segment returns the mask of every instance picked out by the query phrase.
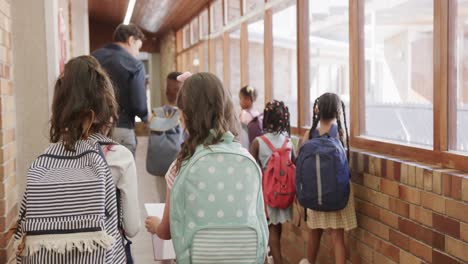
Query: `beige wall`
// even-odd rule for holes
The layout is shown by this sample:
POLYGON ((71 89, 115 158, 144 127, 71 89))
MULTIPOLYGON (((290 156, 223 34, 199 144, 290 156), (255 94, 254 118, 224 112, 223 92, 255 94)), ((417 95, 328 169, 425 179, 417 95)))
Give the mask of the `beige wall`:
POLYGON ((166 80, 166 76, 171 72, 176 70, 176 60, 175 62, 176 54, 176 41, 175 34, 172 30, 161 38, 160 47, 160 62, 161 68, 160 72, 161 72, 160 76, 161 76, 160 80, 161 84, 161 101, 164 105, 167 101, 165 97, 166 80))

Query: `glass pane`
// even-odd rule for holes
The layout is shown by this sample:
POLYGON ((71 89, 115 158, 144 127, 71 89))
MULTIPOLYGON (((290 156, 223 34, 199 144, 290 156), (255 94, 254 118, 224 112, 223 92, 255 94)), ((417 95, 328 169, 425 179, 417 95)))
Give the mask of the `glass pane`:
POLYGON ((224 75, 223 68, 224 64, 223 51, 223 40, 222 36, 213 40, 214 50, 214 61, 215 65, 214 70, 215 68, 214 74, 222 81, 224 85, 224 75))
POLYGON ((249 85, 253 86, 257 91, 258 97, 254 105, 254 106, 258 111, 262 112, 264 108, 265 104, 265 98, 264 96, 265 92, 264 59, 264 21, 262 20, 248 25, 248 67, 249 85))
POLYGON ((240 50, 240 29, 229 34, 229 54, 230 58, 229 63, 229 82, 230 80, 229 89, 230 89, 236 111, 237 110, 240 114, 239 96, 238 96, 241 86, 240 65, 241 67, 240 58, 241 57, 240 50))
POLYGON ((187 25, 183 28, 183 49, 190 47, 191 43, 191 38, 190 27, 191 26, 187 25))
POLYGON ((433 0, 414 0, 410 1, 388 0, 383 3, 381 0, 371 0, 364 3, 365 19, 364 31, 365 53, 365 129, 364 134, 369 136, 403 143, 429 147, 433 145, 433 4, 433 0))
POLYGON ((193 19, 190 25, 191 29, 191 44, 193 45, 198 43, 199 39, 199 35, 200 31, 199 26, 199 21, 197 16, 195 19, 193 19))
POLYGON ((254 11, 259 10, 264 6, 265 1, 263 0, 244 0, 244 12, 246 13, 254 11))
POLYGON ((204 40, 208 38, 209 32, 209 25, 208 10, 206 9, 200 14, 199 18, 201 31, 200 29, 200 39, 202 39, 204 40))
POLYGON ((296 12, 296 5, 294 5, 273 14, 273 99, 284 101, 289 108, 291 116, 291 127, 298 127, 298 121, 297 74, 297 37, 296 29, 297 25, 296 12))
POLYGON ((210 8, 211 18, 211 33, 216 33, 220 31, 222 29, 223 25, 223 14, 222 1, 220 0, 216 0, 211 4, 210 8))
MULTIPOLYGON (((455 67, 452 67, 455 72, 456 79, 452 80, 451 87, 456 88, 456 92, 449 94, 454 96, 450 97, 449 110, 450 120, 449 127, 449 144, 450 150, 465 152, 468 152, 468 123, 468 12, 468 1, 464 0, 457 0, 457 3, 454 3, 457 7, 456 13, 457 17, 455 28, 455 35, 451 46, 455 48, 452 54, 455 54, 454 61, 450 63, 455 67)), ((453 74, 449 74, 449 76, 453 76, 453 74)))
POLYGON ((345 103, 346 107, 346 118, 349 126, 349 29, 348 6, 349 0, 324 1, 318 0, 310 1, 309 8, 309 27, 310 35, 309 39, 310 77, 310 97, 309 119, 305 121, 307 126, 312 126, 312 119, 311 110, 315 99, 324 93, 329 92, 338 94, 345 103))
POLYGON ((204 41, 206 42, 203 42, 202 47, 203 51, 202 52, 203 55, 201 59, 203 61, 201 71, 206 72, 210 71, 209 70, 209 46, 208 41, 204 41))
POLYGON ((200 61, 199 57, 198 48, 193 48, 191 51, 191 65, 192 73, 196 73, 200 71, 200 61))
POLYGON ((177 58, 177 71, 183 71, 183 60, 182 55, 178 55, 177 58))
POLYGON ((229 23, 237 19, 241 16, 241 4, 240 0, 225 0, 226 9, 227 15, 227 21, 225 22, 229 23))

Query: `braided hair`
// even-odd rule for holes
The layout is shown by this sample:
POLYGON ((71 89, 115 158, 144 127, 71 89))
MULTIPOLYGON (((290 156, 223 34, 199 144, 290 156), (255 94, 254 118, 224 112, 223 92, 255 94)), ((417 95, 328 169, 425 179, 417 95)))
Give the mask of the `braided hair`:
POLYGON ((274 100, 267 103, 264 110, 263 121, 263 130, 266 132, 280 134, 278 133, 287 132, 290 136, 290 115, 288 107, 281 101, 274 100))
POLYGON ((309 139, 312 139, 313 133, 317 128, 318 124, 320 120, 328 120, 336 118, 337 122, 339 135, 339 139, 343 147, 345 147, 344 140, 344 131, 346 134, 346 145, 347 155, 348 161, 350 156, 349 137, 348 128, 346 119, 345 106, 344 102, 340 99, 338 95, 333 93, 325 93, 316 99, 313 106, 313 115, 312 126, 309 135, 309 139), (344 129, 343 130, 341 112, 343 116, 344 129))

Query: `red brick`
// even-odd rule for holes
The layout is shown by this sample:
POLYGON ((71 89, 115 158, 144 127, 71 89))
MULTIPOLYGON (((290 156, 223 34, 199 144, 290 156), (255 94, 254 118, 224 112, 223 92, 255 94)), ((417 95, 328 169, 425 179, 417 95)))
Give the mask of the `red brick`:
POLYGON ((419 205, 421 202, 421 197, 420 190, 402 185, 400 185, 399 188, 399 193, 400 199, 404 200, 411 203, 419 205))
POLYGON ((420 259, 409 253, 405 251, 401 250, 400 251, 400 260, 399 264, 421 264, 422 262, 420 259))
POLYGON ((404 184, 408 184, 409 179, 408 178, 408 164, 404 163, 402 163, 401 166, 401 171, 400 182, 404 184))
MULTIPOLYGON (((395 264, 398 263, 391 260, 385 256, 376 251, 374 253, 374 259, 379 261, 377 262, 380 264, 395 264)), ((354 264, 354 262, 352 263, 354 264)), ((398 257, 399 259, 399 256, 398 257)))
POLYGON ((433 192, 438 194, 442 194, 442 171, 438 170, 434 170, 433 173, 433 184, 432 188, 433 192))
POLYGON ((424 186, 424 190, 428 191, 432 191, 433 186, 432 182, 433 184, 433 175, 432 170, 428 169, 424 169, 423 176, 424 186))
POLYGON ((396 228, 398 228, 398 215, 394 214, 387 210, 381 208, 380 211, 380 221, 391 227, 396 228))
POLYGON ((359 199, 356 199, 356 211, 357 211, 364 214, 377 220, 380 218, 380 212, 379 208, 369 203, 364 201, 360 201, 359 199))
POLYGON ((417 168, 416 166, 416 187, 419 189, 424 189, 424 178, 423 174, 424 172, 424 168, 418 166, 417 168))
POLYGON ((416 256, 430 263, 432 262, 432 248, 428 246, 413 239, 410 239, 410 245, 409 243, 410 248, 410 252, 416 256))
POLYGON ((432 211, 428 210, 416 205, 410 205, 410 219, 417 222, 425 225, 429 227, 432 227, 433 223, 432 222, 432 211))
POLYGON ((369 158, 368 154, 364 153, 363 155, 363 159, 364 171, 365 173, 369 173, 369 158))
MULTIPOLYGON (((397 181, 400 181, 401 179, 401 164, 402 163, 394 161, 396 162, 393 162, 393 178, 394 179, 397 181)), ((388 177, 388 178, 392 178, 392 177, 388 177)))
POLYGON ((392 229, 390 229, 389 237, 391 242, 395 245, 407 251, 409 251, 409 237, 403 234, 392 229))
POLYGON ((464 177, 463 179, 462 177, 462 200, 466 202, 468 202, 468 177, 464 177))
POLYGON ((380 190, 380 178, 377 177, 370 174, 364 174, 364 184, 365 186, 378 191, 380 190))
POLYGON ((363 179, 364 175, 361 173, 356 172, 352 172, 351 174, 351 178, 352 182, 357 183, 355 184, 363 185, 363 179))
POLYGON ((382 158, 381 161, 381 169, 380 176, 386 178, 387 176, 387 163, 390 161, 387 159, 382 158))
POLYGON ((389 238, 389 227, 383 224, 364 215, 360 214, 359 213, 357 218, 359 226, 368 231, 386 240, 390 239, 389 238))
POLYGON ((447 199, 446 202, 446 214, 449 216, 465 222, 468 223, 468 204, 449 199, 447 199))
POLYGON ((389 206, 390 210, 398 214, 407 218, 409 217, 409 204, 404 202, 403 201, 392 198, 390 198, 389 201, 389 206))
POLYGON ((422 192, 421 195, 421 199, 423 207, 427 208, 445 215, 446 207, 446 203, 445 201, 446 199, 442 197, 442 196, 427 192, 422 192))
POLYGON ((398 182, 388 180, 384 179, 381 179, 380 188, 381 192, 394 197, 399 197, 399 193, 398 182))
POLYGON ((368 246, 372 248, 375 248, 378 242, 378 240, 377 236, 376 236, 362 228, 358 227, 359 228, 354 229, 354 234, 356 238, 360 241, 364 243, 368 246))
POLYGON ((390 259, 396 262, 400 261, 399 260, 399 249, 396 247, 380 239, 376 249, 377 251, 390 259))
POLYGON ((452 175, 448 173, 443 173, 442 176, 442 183, 443 195, 449 197, 450 197, 451 191, 451 185, 452 175))
POLYGON ((462 191, 461 187, 462 183, 462 177, 458 175, 453 175, 452 177, 451 186, 451 190, 450 197, 452 197, 454 199, 461 200, 462 195, 462 191))
POLYGON ((456 257, 464 261, 465 263, 468 262, 468 244, 461 241, 447 236, 446 239, 446 249, 445 251, 451 255, 456 257))
POLYGON ((465 241, 466 242, 468 242, 468 224, 466 224, 462 222, 460 224, 461 239, 465 241))
POLYGON ((459 239, 460 237, 460 222, 454 220, 450 218, 434 213, 433 214, 433 227, 437 230, 441 232, 449 235, 459 239))
POLYGON ((399 228, 401 232, 419 240, 433 247, 441 250, 445 250, 445 236, 441 234, 430 229, 424 227, 406 219, 400 218, 399 221, 399 228))
POLYGON ((411 186, 416 186, 416 168, 414 164, 409 164, 407 169, 408 175, 408 184, 411 186))
POLYGON ((432 263, 436 264, 440 263, 441 264, 459 264, 459 262, 455 259, 448 255, 437 250, 433 250, 432 253, 432 263))
POLYGON ((369 156, 369 174, 379 177, 381 177, 381 166, 382 160, 380 157, 374 156, 369 156))

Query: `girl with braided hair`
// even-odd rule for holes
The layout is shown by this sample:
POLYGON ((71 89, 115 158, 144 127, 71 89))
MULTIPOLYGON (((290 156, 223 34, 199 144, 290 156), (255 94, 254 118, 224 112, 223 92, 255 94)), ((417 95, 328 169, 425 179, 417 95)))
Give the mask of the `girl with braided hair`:
MULTIPOLYGON (((251 146, 251 153, 265 172, 269 161, 273 153, 271 147, 278 149, 282 148, 283 145, 290 150, 290 160, 294 161, 294 147, 289 139, 290 135, 290 114, 287 106, 281 101, 274 100, 266 104, 263 115, 263 130, 265 134, 263 136, 255 138, 251 146)), ((269 235, 269 245, 273 259, 275 264, 282 264, 280 238, 281 240, 282 224, 292 219, 292 205, 285 209, 270 207, 267 202, 266 207, 267 211, 270 237, 269 235)), ((264 173, 264 177, 268 176, 264 173)))
MULTIPOLYGON (((309 209, 307 211, 307 225, 310 229, 309 234, 308 251, 308 258, 301 261, 300 264, 304 264, 315 263, 320 244, 320 240, 324 229, 330 230, 335 254, 335 263, 340 264, 345 264, 345 255, 344 232, 357 227, 357 223, 356 218, 352 187, 351 189, 348 202, 345 208, 338 211, 316 211, 309 209)), ((311 139, 314 134, 322 136, 330 133, 330 130, 337 128, 339 140, 343 146, 347 151, 347 157, 349 161, 349 142, 348 129, 346 121, 345 106, 337 94, 331 93, 325 93, 315 100, 313 107, 314 111, 312 127, 303 137, 303 142, 311 139)))

